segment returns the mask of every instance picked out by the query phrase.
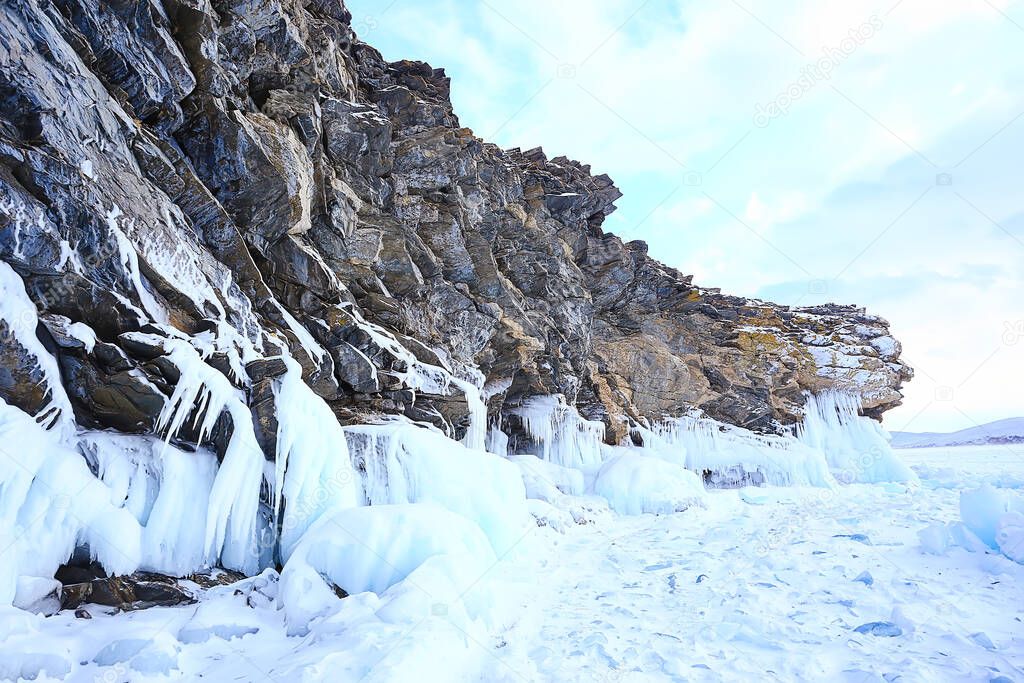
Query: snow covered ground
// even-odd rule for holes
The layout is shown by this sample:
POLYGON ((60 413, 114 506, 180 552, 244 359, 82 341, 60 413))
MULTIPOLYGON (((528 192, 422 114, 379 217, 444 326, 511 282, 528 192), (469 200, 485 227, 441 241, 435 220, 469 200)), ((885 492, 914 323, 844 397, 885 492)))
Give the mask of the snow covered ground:
POLYGON ((918 535, 931 525, 960 522, 960 492, 987 483, 1004 490, 1024 488, 1024 448, 986 447, 902 451, 921 479, 920 484, 856 484, 834 488, 752 488, 708 492, 706 506, 666 515, 617 516, 595 504, 589 513, 594 523, 568 526, 564 535, 548 527, 528 527, 507 553, 467 574, 455 557, 435 556, 382 594, 364 593, 347 598, 338 612, 313 622, 305 633, 288 637, 284 611, 276 608, 277 576, 272 570, 235 586, 213 589, 196 605, 109 615, 94 607, 89 621, 65 612, 47 619, 9 608, 0 617, 0 673, 7 677, 42 670, 76 681, 210 680, 215 681, 697 681, 802 680, 863 681, 1024 681, 1024 567, 1001 555, 951 547, 936 554, 918 535))
POLYGON ((939 556, 925 553, 917 533, 931 523, 960 521, 959 492, 985 482, 1004 487, 1024 487, 1024 450, 994 447, 902 451, 923 479, 920 486, 854 484, 835 490, 801 488, 749 489, 710 492, 707 508, 669 516, 620 517, 600 525, 579 527, 554 542, 555 550, 535 554, 534 568, 509 570, 543 576, 543 583, 524 605, 533 612, 505 636, 487 680, 617 681, 821 680, 842 681, 1024 681, 1024 567, 1004 557, 953 548, 939 556))

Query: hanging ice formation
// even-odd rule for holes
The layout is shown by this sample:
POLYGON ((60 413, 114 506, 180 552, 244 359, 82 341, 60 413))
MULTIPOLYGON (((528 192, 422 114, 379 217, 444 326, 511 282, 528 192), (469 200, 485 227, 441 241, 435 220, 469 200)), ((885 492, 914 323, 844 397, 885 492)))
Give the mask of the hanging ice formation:
POLYGON ((907 482, 916 480, 916 475, 893 451, 888 442, 888 436, 876 421, 860 416, 861 398, 852 394, 830 391, 815 395, 808 395, 805 419, 797 431, 800 442, 824 453, 833 474, 843 483, 907 482))
POLYGON ((585 420, 574 407, 567 405, 564 396, 560 395, 530 397, 513 411, 521 420, 524 429, 537 445, 535 455, 560 466, 581 469, 599 466, 602 460, 601 447, 605 433, 604 422, 585 420))
POLYGON ((804 421, 796 429, 796 434, 764 435, 694 414, 660 422, 649 428, 638 426, 633 429, 647 448, 665 458, 705 475, 710 484, 752 484, 833 486, 837 483, 907 482, 915 480, 915 475, 890 448, 885 432, 878 423, 860 414, 861 403, 858 397, 840 392, 826 392, 816 396, 808 394, 804 421))
POLYGON ((793 485, 830 487, 834 484, 823 455, 788 436, 763 435, 703 417, 684 416, 670 421, 662 422, 650 429, 636 428, 646 446, 663 457, 683 465, 688 469, 704 474, 710 485, 767 484, 784 486, 793 485))

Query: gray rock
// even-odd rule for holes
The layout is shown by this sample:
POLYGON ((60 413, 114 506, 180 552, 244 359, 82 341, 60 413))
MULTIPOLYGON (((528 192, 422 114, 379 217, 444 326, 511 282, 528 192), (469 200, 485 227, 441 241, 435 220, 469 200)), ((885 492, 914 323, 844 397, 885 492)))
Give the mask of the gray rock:
POLYGON ((335 364, 336 376, 343 382, 357 392, 364 393, 375 393, 380 391, 381 385, 374 366, 365 355, 346 342, 330 348, 330 352, 335 364))

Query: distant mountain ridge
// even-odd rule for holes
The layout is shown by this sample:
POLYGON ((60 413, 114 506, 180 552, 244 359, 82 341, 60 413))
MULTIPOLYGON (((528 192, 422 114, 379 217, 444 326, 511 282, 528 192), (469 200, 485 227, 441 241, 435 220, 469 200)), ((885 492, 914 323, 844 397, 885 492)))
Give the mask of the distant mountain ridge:
POLYGON ((927 432, 923 433, 903 432, 892 432, 891 445, 895 448, 917 448, 943 446, 956 446, 1024 443, 1024 417, 1013 417, 949 433, 927 432))

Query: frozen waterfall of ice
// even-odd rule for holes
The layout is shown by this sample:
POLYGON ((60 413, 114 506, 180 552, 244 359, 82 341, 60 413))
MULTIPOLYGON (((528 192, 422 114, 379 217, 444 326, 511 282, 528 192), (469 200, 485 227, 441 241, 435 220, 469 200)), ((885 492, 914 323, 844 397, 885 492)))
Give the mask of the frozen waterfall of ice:
POLYGON ((801 442, 824 453, 830 468, 837 479, 844 483, 915 482, 918 476, 892 451, 887 434, 878 422, 860 415, 861 401, 859 396, 843 392, 829 391, 814 395, 808 395, 804 421, 798 429, 798 437, 801 442))
POLYGON ((513 412, 521 419, 524 429, 539 446, 538 457, 562 466, 581 469, 599 467, 602 459, 601 448, 605 432, 604 422, 585 420, 574 407, 567 405, 563 395, 532 396, 513 412))

